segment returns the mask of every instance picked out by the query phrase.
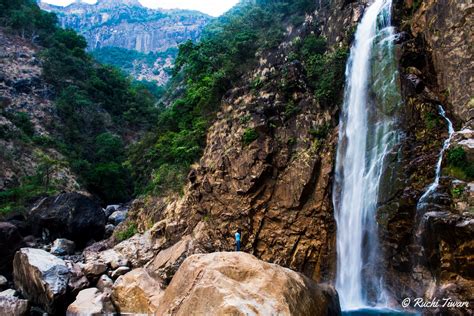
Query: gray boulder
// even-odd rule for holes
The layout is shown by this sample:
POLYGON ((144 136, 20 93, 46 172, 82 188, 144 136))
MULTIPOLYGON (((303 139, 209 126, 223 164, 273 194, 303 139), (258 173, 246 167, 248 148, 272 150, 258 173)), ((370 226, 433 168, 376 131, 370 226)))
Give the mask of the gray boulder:
POLYGON ((117 225, 125 221, 128 212, 126 211, 115 211, 109 216, 108 221, 114 225, 117 225))
POLYGON ((14 265, 13 275, 16 288, 30 301, 43 307, 47 313, 53 314, 65 308, 65 302, 68 283, 70 276, 70 271, 63 260, 40 249, 23 248, 15 254, 13 267, 14 265))

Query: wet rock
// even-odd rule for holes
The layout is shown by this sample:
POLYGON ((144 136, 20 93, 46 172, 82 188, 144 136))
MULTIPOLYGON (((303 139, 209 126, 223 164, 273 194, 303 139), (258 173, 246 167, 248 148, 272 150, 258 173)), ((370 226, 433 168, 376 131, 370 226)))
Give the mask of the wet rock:
POLYGON ((65 239, 59 238, 61 239, 56 239, 53 243, 52 247, 50 252, 55 255, 58 256, 63 256, 73 254, 75 249, 75 243, 72 241, 65 239))
POLYGON ((466 279, 474 279, 474 263, 472 251, 472 241, 474 238, 474 216, 468 212, 461 215, 444 212, 427 212, 423 218, 423 224, 422 237, 426 258, 430 266, 436 269, 443 279, 449 279, 453 276, 458 275, 466 279))
POLYGON ((163 295, 163 291, 161 283, 150 276, 146 270, 141 268, 132 271, 123 276, 119 277, 115 282, 113 288, 112 298, 120 313, 137 313, 152 314, 157 311, 160 299, 163 295))
POLYGON ((78 292, 86 288, 90 285, 89 281, 83 272, 79 264, 76 263, 68 260, 66 261, 65 261, 68 268, 70 272, 70 277, 68 283, 68 287, 73 296, 77 296, 78 292))
POLYGON ((319 285, 300 274, 291 270, 272 264, 261 261, 249 254, 233 252, 231 253, 216 253, 201 255, 193 255, 187 258, 178 270, 160 302, 156 313, 160 315, 221 314, 245 314, 251 311, 255 315, 270 315, 274 314, 291 315, 337 315, 341 313, 337 293, 334 288, 328 285, 319 285))
POLYGON ((28 301, 23 299, 20 299, 14 296, 2 296, 0 293, 0 315, 11 316, 22 316, 27 315, 28 311, 28 301))
POLYGON ((105 292, 111 292, 114 283, 112 279, 108 276, 104 274, 99 279, 96 285, 96 286, 100 291, 105 292))
POLYGON ((69 270, 64 261, 42 250, 27 248, 23 248, 16 253, 14 260, 14 269, 13 273, 15 286, 30 301, 43 307, 49 313, 54 313, 64 308, 65 296, 70 275, 69 270))
POLYGON ((111 277, 114 279, 116 279, 121 276, 126 274, 126 273, 130 272, 131 269, 128 267, 119 267, 111 273, 111 277))
POLYGON ((29 216, 30 220, 35 228, 35 235, 41 234, 43 230, 47 229, 51 238, 66 238, 72 240, 78 244, 83 245, 91 239, 102 239, 104 232, 104 228, 106 220, 104 213, 98 204, 88 197, 78 193, 64 193, 57 196, 45 198, 38 202, 36 206, 30 211, 29 216))
POLYGON ((70 316, 91 315, 99 315, 111 313, 115 313, 115 309, 112 304, 110 298, 109 294, 100 292, 97 288, 91 288, 80 291, 75 300, 69 307, 68 306, 66 315, 70 316))
POLYGON ((12 261, 16 251, 23 246, 23 242, 22 237, 18 231, 17 227, 7 222, 0 222, 0 272, 11 273, 12 269, 12 261))
POLYGON ((115 211, 108 217, 108 221, 114 225, 117 225, 125 221, 125 220, 127 216, 127 212, 125 211, 115 211))

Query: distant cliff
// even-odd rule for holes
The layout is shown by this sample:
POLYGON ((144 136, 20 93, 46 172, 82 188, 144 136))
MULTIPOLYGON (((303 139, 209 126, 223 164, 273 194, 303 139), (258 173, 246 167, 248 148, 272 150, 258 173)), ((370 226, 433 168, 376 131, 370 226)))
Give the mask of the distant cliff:
MULTIPOLYGON (((204 27, 212 18, 205 14, 196 11, 152 9, 143 7, 137 0, 123 0, 119 1, 107 0, 100 0, 95 4, 89 4, 78 1, 66 7, 55 6, 40 1, 40 5, 42 9, 56 13, 61 26, 65 28, 71 28, 82 34, 87 39, 89 51, 93 51, 107 47, 116 47, 147 54, 151 52, 165 52, 188 40, 194 41, 198 40, 204 27)), ((127 60, 135 65, 134 70, 124 69, 140 80, 156 81, 160 84, 164 84, 169 79, 165 68, 170 67, 170 61, 174 60, 174 49, 168 55, 154 63, 143 63, 143 58, 127 60)), ((133 53, 128 52, 123 58, 129 58, 133 53)))

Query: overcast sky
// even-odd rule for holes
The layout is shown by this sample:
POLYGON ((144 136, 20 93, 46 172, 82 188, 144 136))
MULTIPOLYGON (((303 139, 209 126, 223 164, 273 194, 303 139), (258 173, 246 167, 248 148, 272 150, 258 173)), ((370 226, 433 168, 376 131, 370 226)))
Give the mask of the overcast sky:
MULTIPOLYGON (((218 16, 227 11, 239 1, 237 0, 139 0, 142 4, 142 5, 153 8, 159 8, 172 9, 177 8, 198 10, 213 16, 218 16)), ((73 0, 42 0, 45 2, 57 5, 67 5, 75 1, 73 0)), ((94 0, 83 0, 83 2, 93 3, 97 2, 94 0)))

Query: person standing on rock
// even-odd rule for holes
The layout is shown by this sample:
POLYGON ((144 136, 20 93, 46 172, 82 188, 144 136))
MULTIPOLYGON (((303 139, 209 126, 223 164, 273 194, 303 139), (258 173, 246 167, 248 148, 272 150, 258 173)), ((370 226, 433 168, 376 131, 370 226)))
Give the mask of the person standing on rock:
POLYGON ((235 234, 236 246, 236 251, 240 251, 241 243, 241 229, 239 228, 235 234))

